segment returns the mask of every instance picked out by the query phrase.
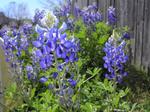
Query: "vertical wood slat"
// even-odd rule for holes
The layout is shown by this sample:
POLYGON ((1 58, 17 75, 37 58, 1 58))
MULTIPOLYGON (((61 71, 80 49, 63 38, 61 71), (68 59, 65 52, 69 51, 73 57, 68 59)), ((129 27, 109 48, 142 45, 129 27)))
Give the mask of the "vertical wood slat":
POLYGON ((92 3, 96 3, 96 0, 89 0, 89 5, 94 4, 92 3))
POLYGON ((141 52, 142 48, 141 50, 142 46, 142 35, 143 21, 142 22, 143 16, 143 2, 140 1, 142 0, 138 0, 137 5, 137 20, 136 24, 137 28, 136 34, 137 36, 136 37, 136 41, 135 45, 136 51, 135 53, 136 57, 135 56, 136 64, 135 62, 136 66, 141 66, 141 52))
POLYGON ((78 6, 83 8, 87 6, 87 0, 79 0, 76 2, 77 6, 78 6))
MULTIPOLYGON (((148 14, 146 16, 147 20, 148 20, 146 24, 149 25, 145 28, 145 32, 148 32, 148 36, 146 36, 147 40, 146 38, 147 42, 145 42, 145 45, 147 45, 147 49, 146 47, 147 51, 147 55, 145 56, 147 56, 146 61, 148 61, 148 66, 150 69, 150 4, 149 0, 147 0, 147 4, 148 8, 147 7, 148 14), (147 31, 147 29, 148 29, 148 30, 147 31)), ((143 49, 143 51, 144 51, 144 50, 143 49)))
MULTIPOLYGON (((132 38, 134 37, 134 33, 133 32, 134 28, 135 16, 134 17, 135 13, 133 13, 134 11, 134 6, 135 8, 134 3, 134 1, 132 0, 127 0, 127 24, 130 29, 132 32, 130 32, 130 34, 132 38)), ((130 63, 134 63, 134 57, 133 59, 134 55, 134 46, 135 42, 133 38, 132 40, 131 41, 132 44, 130 46, 130 50, 129 48, 130 52, 130 63)))
MULTIPOLYGON (((150 50, 149 51, 150 47, 150 32, 149 34, 150 30, 150 19, 149 21, 150 15, 150 11, 149 13, 150 9, 150 4, 149 0, 145 0, 145 4, 144 19, 144 26, 143 33, 144 31, 143 38, 144 36, 143 41, 143 51, 142 49, 143 53, 142 51, 143 56, 142 60, 142 64, 144 67, 146 69, 150 68, 150 58, 149 60, 150 56, 150 52, 149 54, 150 50), (148 68, 147 67, 148 65, 148 68)), ((150 71, 149 72, 150 74, 150 71)))

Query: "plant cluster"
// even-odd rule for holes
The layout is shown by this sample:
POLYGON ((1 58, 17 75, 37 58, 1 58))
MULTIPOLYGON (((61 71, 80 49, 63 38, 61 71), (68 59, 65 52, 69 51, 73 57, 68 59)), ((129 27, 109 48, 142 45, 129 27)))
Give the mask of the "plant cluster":
POLYGON ((121 82, 122 78, 127 75, 124 66, 128 59, 126 48, 126 43, 130 37, 128 33, 123 30, 118 30, 112 26, 116 23, 115 9, 111 7, 108 10, 108 23, 104 22, 102 14, 100 13, 95 5, 88 6, 87 9, 82 9, 75 7, 73 15, 71 11, 71 1, 69 0, 66 5, 54 11, 54 15, 52 12, 45 13, 47 12, 37 10, 33 19, 33 24, 25 24, 18 28, 5 28, 1 34, 3 42, 2 48, 5 52, 6 60, 11 65, 16 81, 5 93, 6 105, 9 111, 22 112, 30 111, 33 112, 74 112, 98 112, 103 111, 107 112, 116 111, 132 111, 135 107, 131 108, 130 103, 124 100, 129 91, 129 89, 122 90, 117 87, 118 82, 121 82), (15 100, 19 101, 12 105, 15 100))

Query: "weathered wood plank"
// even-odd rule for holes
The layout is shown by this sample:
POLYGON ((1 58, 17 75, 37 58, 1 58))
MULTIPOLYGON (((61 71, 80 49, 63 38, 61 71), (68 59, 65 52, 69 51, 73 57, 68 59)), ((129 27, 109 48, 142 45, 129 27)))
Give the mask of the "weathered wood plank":
POLYGON ((138 68, 139 68, 143 65, 141 65, 142 53, 142 45, 143 47, 142 42, 144 37, 143 36, 143 31, 142 33, 143 29, 143 22, 144 24, 143 18, 144 14, 143 16, 144 7, 144 3, 143 0, 138 0, 137 7, 136 11, 137 9, 137 20, 136 24, 137 26, 136 37, 136 41, 135 46, 136 50, 135 54, 136 56, 135 57, 136 63, 135 63, 138 68))

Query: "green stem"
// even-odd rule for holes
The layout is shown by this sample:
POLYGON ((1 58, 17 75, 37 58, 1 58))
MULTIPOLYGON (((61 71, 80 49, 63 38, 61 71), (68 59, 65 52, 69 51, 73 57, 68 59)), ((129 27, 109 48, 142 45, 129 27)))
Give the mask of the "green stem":
POLYGON ((60 90, 61 87, 60 74, 59 70, 57 70, 58 66, 58 62, 55 51, 52 53, 54 54, 55 66, 55 67, 58 72, 58 84, 60 90))
POLYGON ((90 77, 84 81, 83 82, 80 86, 82 85, 89 80, 96 76, 97 75, 94 75, 90 77))

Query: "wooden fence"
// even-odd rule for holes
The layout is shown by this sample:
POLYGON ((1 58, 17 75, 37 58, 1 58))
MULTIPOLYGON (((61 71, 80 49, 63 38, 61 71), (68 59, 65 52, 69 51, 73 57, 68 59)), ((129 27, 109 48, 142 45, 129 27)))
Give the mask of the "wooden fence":
POLYGON ((106 21, 107 14, 108 13, 106 13, 109 6, 112 6, 116 8, 117 18, 117 27, 128 26, 130 29, 132 39, 131 42, 132 44, 130 48, 131 53, 130 54, 131 63, 137 68, 141 70, 143 70, 149 74, 150 74, 150 0, 75 0, 76 4, 80 7, 85 7, 93 3, 95 3, 103 14, 106 21))

